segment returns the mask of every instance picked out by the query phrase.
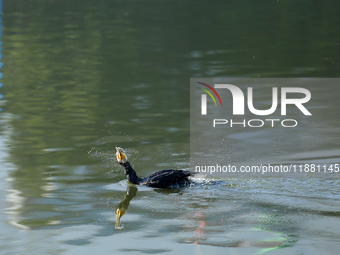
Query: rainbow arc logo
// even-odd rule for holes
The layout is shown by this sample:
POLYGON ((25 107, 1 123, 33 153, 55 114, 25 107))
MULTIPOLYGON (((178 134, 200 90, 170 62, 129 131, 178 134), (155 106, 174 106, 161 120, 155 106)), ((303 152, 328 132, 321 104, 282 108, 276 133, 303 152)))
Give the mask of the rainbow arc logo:
MULTIPOLYGON (((207 113, 207 95, 208 94, 213 100, 216 106, 217 106, 216 100, 215 99, 213 95, 209 90, 199 87, 197 87, 197 88, 202 90, 207 93, 201 95, 201 113, 202 115, 206 115, 207 113)), ((221 106, 222 106, 222 102, 220 97, 216 90, 211 86, 207 84, 200 82, 196 82, 206 87, 212 91, 217 97, 219 101, 221 106)))
MULTIPOLYGON (((196 82, 198 83, 205 86, 211 90, 217 97, 218 98, 221 105, 222 107, 222 102, 220 97, 216 90, 211 86, 207 84, 200 82, 196 82)), ((217 105, 216 101, 213 95, 208 90, 203 88, 197 87, 198 88, 206 92, 213 100, 215 104, 216 105, 217 105)))

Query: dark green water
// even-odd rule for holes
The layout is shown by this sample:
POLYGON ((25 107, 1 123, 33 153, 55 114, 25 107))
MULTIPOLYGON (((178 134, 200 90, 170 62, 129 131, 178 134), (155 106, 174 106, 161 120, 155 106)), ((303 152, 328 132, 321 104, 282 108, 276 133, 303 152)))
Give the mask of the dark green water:
MULTIPOLYGON (((134 197, 125 196, 129 188, 122 170, 114 160, 115 146, 125 147, 130 160, 142 177, 156 170, 170 168, 189 169, 189 77, 340 77, 340 36, 338 32, 340 3, 333 1, 160 1, 58 0, 1 0, 1 73, 0 154, 0 254, 196 254, 337 254, 340 247, 340 211, 339 180, 317 179, 225 179, 215 184, 194 186, 178 191, 164 191, 139 187, 134 197), (115 210, 124 198, 131 199, 127 212, 121 219, 120 228, 115 230, 115 210)), ((322 155, 340 161, 338 120, 335 115, 334 123, 329 125, 322 155)), ((337 105, 339 92, 320 87, 316 89, 322 99, 329 98, 331 105, 337 105)), ((310 147, 300 154, 310 159, 321 153, 316 147, 310 147)), ((297 148, 302 142, 297 139, 291 146, 297 148)), ((280 142, 274 139, 268 143, 274 146, 280 142)))

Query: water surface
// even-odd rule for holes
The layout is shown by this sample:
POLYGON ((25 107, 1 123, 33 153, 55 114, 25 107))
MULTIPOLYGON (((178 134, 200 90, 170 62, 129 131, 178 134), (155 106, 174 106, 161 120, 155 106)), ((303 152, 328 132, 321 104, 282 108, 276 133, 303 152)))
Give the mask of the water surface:
MULTIPOLYGON (((128 157, 140 176, 145 176, 156 170, 170 168, 189 169, 189 77, 340 77, 340 36, 335 29, 340 22, 339 3, 296 1, 147 1, 70 0, 66 1, 12 0, 2 1, 1 54, 1 67, 0 160, 1 164, 0 179, 0 254, 144 254, 338 254, 340 233, 338 179, 248 179, 224 178, 213 180, 198 180, 197 184, 183 189, 166 191, 139 187, 117 229, 115 211, 130 188, 120 167, 114 160, 115 146, 126 148, 128 157)), ((294 149, 295 160, 320 161, 325 157, 339 163, 339 136, 338 119, 333 110, 330 116, 334 116, 326 130, 314 126, 315 135, 309 139, 292 139, 290 146, 294 149)), ((312 88, 327 105, 314 102, 316 106, 337 109, 339 93, 321 86, 312 88)), ((230 145, 231 155, 239 155, 238 146, 248 138, 257 136, 256 131, 232 137, 238 142, 230 145)), ((278 162, 290 162, 291 154, 277 154, 278 162)), ((280 141, 269 136, 266 142, 274 147, 280 145, 280 141)), ((320 113, 317 121, 323 121, 320 113)))

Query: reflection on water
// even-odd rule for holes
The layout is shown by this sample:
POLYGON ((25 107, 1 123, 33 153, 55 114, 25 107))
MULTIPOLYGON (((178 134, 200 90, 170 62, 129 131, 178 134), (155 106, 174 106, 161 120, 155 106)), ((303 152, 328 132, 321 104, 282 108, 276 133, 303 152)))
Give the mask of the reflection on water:
MULTIPOLYGON (((139 175, 144 176, 161 169, 189 169, 189 77, 339 77, 340 35, 333 30, 339 25, 338 3, 295 1, 249 2, 237 1, 128 1, 90 0, 48 1, 0 0, 1 14, 1 83, 0 148, 1 175, 0 182, 0 251, 5 254, 35 254, 149 253, 222 254, 235 252, 239 254, 337 254, 340 234, 338 180, 232 179, 227 176, 210 183, 199 183, 175 192, 167 192, 138 186, 138 192, 129 191, 123 171, 114 160, 115 146, 125 146, 139 175), (122 209, 129 207, 123 218, 125 228, 115 229, 117 205, 122 202, 122 209)), ((287 155, 277 154, 276 162, 338 160, 339 131, 337 113, 338 93, 316 85, 312 91, 321 101, 313 100, 315 117, 311 129, 313 137, 308 139, 303 135, 290 140, 292 152, 287 155), (322 112, 328 106, 330 121, 326 130, 316 124, 326 117, 322 112), (319 144, 321 137, 323 146, 314 146, 319 144)), ((275 135, 253 132, 241 132, 230 136, 230 158, 235 161, 243 159, 234 157, 248 138, 259 145, 258 134, 267 139, 262 142, 278 147, 282 143, 275 135)))
POLYGON ((138 189, 134 186, 132 185, 128 185, 126 192, 126 194, 123 199, 119 204, 116 210, 116 221, 115 228, 118 229, 119 229, 119 225, 121 217, 125 214, 127 210, 131 200, 135 197, 138 189))

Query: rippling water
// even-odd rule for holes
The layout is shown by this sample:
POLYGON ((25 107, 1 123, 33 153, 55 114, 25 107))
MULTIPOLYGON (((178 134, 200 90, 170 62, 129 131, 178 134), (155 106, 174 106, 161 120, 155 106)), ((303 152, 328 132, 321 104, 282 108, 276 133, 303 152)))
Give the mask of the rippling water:
MULTIPOLYGON (((340 37, 334 30, 339 24, 338 3, 295 1, 242 2, 218 1, 213 3, 202 1, 92 1, 88 0, 48 1, 0 0, 1 20, 0 163, 0 254, 144 254, 338 254, 340 233, 340 214, 339 179, 300 178, 296 179, 276 178, 250 179, 227 176, 196 178, 191 186, 176 190, 164 190, 132 186, 127 183, 122 169, 114 160, 115 146, 122 146, 140 176, 145 176, 156 170, 173 168, 186 169, 190 168, 189 139, 189 77, 338 77, 340 73, 339 49, 340 37), (115 229, 117 207, 126 212, 115 229)), ((230 142, 229 161, 235 163, 274 158, 277 163, 310 163, 339 162, 339 120, 337 115, 339 89, 320 85, 311 87, 313 98, 311 109, 314 118, 308 129, 293 136, 278 130, 270 134, 256 130, 235 132, 227 137, 230 142), (253 148, 244 147, 246 139, 252 139, 253 148)), ((261 94, 258 100, 266 98, 261 94)))

